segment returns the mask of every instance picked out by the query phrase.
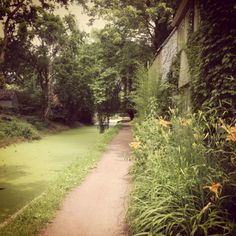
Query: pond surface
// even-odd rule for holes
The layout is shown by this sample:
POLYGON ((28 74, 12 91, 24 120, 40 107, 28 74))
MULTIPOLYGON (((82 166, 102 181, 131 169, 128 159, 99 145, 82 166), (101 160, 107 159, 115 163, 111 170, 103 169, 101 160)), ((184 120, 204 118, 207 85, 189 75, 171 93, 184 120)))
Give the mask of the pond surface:
POLYGON ((9 146, 9 147, 0 149, 0 222, 4 221, 7 217, 21 208, 34 198, 43 192, 47 187, 49 183, 56 175, 77 158, 83 158, 83 156, 96 141, 98 141, 100 135, 96 127, 82 127, 47 136, 40 140, 29 143, 23 143, 9 146))

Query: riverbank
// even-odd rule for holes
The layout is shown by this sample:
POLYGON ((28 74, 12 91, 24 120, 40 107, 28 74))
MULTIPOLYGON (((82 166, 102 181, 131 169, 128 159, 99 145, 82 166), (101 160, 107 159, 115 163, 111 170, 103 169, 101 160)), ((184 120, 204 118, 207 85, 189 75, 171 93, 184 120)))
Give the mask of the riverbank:
MULTIPOLYGON (((61 123, 49 121, 48 122, 44 122, 37 117, 35 116, 18 116, 2 114, 0 116, 0 148, 9 146, 9 145, 23 142, 28 141, 38 140, 42 137, 49 134, 58 133, 58 132, 70 129, 71 127, 61 123)), ((78 127, 81 124, 77 124, 78 127)))

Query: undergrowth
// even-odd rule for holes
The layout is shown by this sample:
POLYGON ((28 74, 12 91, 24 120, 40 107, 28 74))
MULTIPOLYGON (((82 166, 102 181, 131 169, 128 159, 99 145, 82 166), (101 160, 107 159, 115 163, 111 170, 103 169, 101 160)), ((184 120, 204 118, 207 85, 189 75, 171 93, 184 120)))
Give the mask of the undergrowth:
MULTIPOLYGON (((236 231, 234 214, 230 209, 235 207, 235 182, 232 182, 231 173, 224 172, 215 159, 214 162, 210 156, 209 150, 204 143, 208 136, 203 133, 205 132, 202 117, 198 115, 181 118, 172 114, 172 121, 167 121, 150 117, 140 123, 135 125, 134 130, 135 141, 131 145, 135 156, 134 165, 131 171, 133 182, 133 189, 130 197, 130 201, 128 213, 128 219, 132 234, 137 236, 142 235, 154 236, 155 235, 218 235, 235 235, 236 231), (230 187, 234 191, 227 191, 230 187)), ((227 138, 227 132, 221 127, 224 140, 227 138)))
POLYGON ((31 236, 38 235, 46 226, 49 221, 55 216, 55 212, 59 209, 61 203, 69 191, 76 186, 80 184, 99 159, 105 149, 106 145, 118 132, 121 126, 118 125, 113 128, 110 128, 106 133, 102 134, 100 139, 86 155, 86 156, 79 158, 62 172, 49 186, 50 186, 43 194, 34 200, 18 215, 8 224, 4 227, 0 229, 0 235, 9 236, 31 236))
POLYGON ((2 118, 1 116, 0 123, 0 139, 3 138, 7 137, 10 138, 19 137, 24 138, 29 140, 33 140, 41 138, 37 130, 34 126, 27 122, 16 118, 12 118, 6 117, 2 118))

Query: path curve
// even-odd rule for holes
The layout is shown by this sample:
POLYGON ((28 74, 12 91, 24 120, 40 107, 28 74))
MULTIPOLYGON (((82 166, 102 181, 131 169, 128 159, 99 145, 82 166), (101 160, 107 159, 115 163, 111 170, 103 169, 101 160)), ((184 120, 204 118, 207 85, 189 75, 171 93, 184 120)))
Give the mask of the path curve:
POLYGON ((132 139, 131 130, 129 125, 125 124, 119 133, 108 146, 97 166, 79 187, 78 187, 68 195, 64 202, 61 210, 59 210, 54 220, 41 235, 44 236, 123 236, 128 235, 127 228, 125 222, 125 217, 127 206, 127 196, 129 192, 129 180, 128 171, 132 163, 128 159, 130 152, 129 144, 132 139))

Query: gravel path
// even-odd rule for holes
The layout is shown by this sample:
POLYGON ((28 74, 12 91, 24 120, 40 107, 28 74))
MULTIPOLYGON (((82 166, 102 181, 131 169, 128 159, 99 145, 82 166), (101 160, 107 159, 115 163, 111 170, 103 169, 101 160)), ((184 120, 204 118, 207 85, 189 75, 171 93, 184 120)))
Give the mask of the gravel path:
POLYGON ((42 236, 123 236, 128 235, 127 228, 125 222, 125 217, 127 206, 127 197, 129 190, 129 180, 128 171, 131 165, 131 162, 127 160, 130 153, 129 144, 132 139, 131 131, 129 125, 125 124, 119 133, 108 146, 101 160, 97 166, 81 185, 69 194, 65 200, 62 207, 58 212, 52 223, 48 225, 47 229, 42 234, 42 236))

